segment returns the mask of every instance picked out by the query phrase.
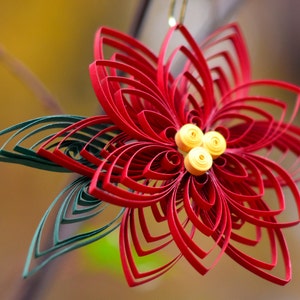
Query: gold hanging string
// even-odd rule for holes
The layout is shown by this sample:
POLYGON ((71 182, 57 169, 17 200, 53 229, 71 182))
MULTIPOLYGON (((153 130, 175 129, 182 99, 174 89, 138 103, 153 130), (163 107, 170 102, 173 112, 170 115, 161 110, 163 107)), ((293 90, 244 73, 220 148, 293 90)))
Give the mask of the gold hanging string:
POLYGON ((182 5, 181 7, 178 22, 176 19, 175 14, 175 10, 176 0, 171 0, 170 2, 168 20, 169 26, 172 27, 178 24, 183 24, 184 19, 186 10, 187 2, 189 0, 182 0, 182 5))

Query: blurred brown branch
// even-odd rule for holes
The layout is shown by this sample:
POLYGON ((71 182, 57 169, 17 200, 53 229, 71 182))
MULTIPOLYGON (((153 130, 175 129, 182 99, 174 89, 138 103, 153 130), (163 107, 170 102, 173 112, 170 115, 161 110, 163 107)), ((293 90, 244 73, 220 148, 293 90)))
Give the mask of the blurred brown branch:
POLYGON ((2 45, 0 45, 0 62, 12 73, 28 87, 42 103, 43 105, 53 113, 62 115, 63 111, 58 102, 55 98, 50 92, 36 76, 20 61, 6 51, 2 45))

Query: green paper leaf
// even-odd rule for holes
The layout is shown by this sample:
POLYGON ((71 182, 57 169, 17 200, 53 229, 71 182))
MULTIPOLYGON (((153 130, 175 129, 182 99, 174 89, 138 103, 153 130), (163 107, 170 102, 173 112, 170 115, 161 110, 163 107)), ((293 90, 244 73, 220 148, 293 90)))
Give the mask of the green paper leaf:
POLYGON ((41 157, 36 153, 38 149, 42 144, 61 130, 83 119, 84 117, 67 115, 59 115, 55 116, 42 117, 21 123, 15 125, 0 131, 0 138, 6 138, 0 149, 0 161, 20 164, 36 168, 59 172, 69 172, 69 171, 45 158, 41 157))
POLYGON ((90 183, 90 179, 84 177, 80 177, 73 182, 60 193, 50 206, 43 217, 35 233, 29 249, 28 255, 23 274, 24 277, 30 276, 39 270, 52 260, 63 254, 101 239, 114 230, 120 225, 123 208, 113 206, 106 203, 91 196, 88 192, 88 187, 90 183), (87 221, 93 221, 93 227, 87 226, 87 221))

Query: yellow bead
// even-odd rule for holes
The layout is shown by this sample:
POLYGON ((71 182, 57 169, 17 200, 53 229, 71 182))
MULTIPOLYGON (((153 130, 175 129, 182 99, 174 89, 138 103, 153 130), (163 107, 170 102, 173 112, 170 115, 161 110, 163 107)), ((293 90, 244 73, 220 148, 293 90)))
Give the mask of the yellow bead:
POLYGON ((216 131, 210 131, 206 133, 205 133, 203 137, 203 147, 204 147, 208 150, 211 155, 213 159, 215 159, 225 152, 226 148, 227 147, 225 137, 224 139, 223 135, 216 131))
POLYGON ((186 125, 182 126, 175 136, 175 140, 176 144, 180 150, 186 152, 190 151, 193 147, 201 146, 202 142, 203 134, 202 130, 197 126, 193 124, 184 124, 186 125))
POLYGON ((185 167, 187 171, 193 175, 198 176, 199 176, 205 173, 212 167, 213 161, 212 157, 208 151, 208 150, 202 147, 195 147, 189 151, 184 160, 185 167))

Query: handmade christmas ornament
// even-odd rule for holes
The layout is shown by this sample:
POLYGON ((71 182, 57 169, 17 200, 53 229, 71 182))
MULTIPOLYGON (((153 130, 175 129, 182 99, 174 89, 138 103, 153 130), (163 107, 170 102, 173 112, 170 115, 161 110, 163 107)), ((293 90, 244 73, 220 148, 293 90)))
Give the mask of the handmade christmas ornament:
POLYGON ((16 163, 57 172, 73 172, 80 175, 53 202, 42 219, 32 241, 24 273, 25 277, 34 273, 51 260, 64 253, 97 240, 119 227, 119 245, 123 269, 129 285, 133 286, 150 281, 166 272, 183 256, 202 276, 214 267, 225 253, 240 265, 257 275, 276 284, 286 284, 291 278, 291 262, 282 229, 299 224, 300 198, 298 184, 300 177, 300 127, 295 123, 300 105, 300 87, 285 82, 272 80, 251 80, 248 54, 238 24, 230 24, 220 28, 199 45, 183 25, 177 24, 169 29, 157 55, 136 39, 113 29, 101 27, 96 34, 94 49, 95 60, 90 66, 90 74, 95 93, 105 114, 86 118, 67 115, 42 117, 13 126, 0 132, 7 138, 0 151, 1 161, 16 163), (171 244, 177 245, 178 252, 166 262, 152 269, 141 270, 136 263, 136 257, 147 258, 150 254, 162 252, 171 244), (99 220, 99 227, 61 236, 61 228, 67 224, 82 223, 96 216, 99 220), (41 249, 41 239, 50 214, 55 214, 52 244, 45 249, 41 249), (263 244, 270 256, 263 259, 247 251, 263 244), (279 261, 283 262, 282 274, 273 273, 279 261), (110 210, 111 221, 102 224, 101 219, 110 210), (41 257, 43 261, 31 268, 31 261, 41 257), (110 48, 111 56, 106 56, 104 49, 110 48), (289 208, 297 212, 292 220, 289 208))

